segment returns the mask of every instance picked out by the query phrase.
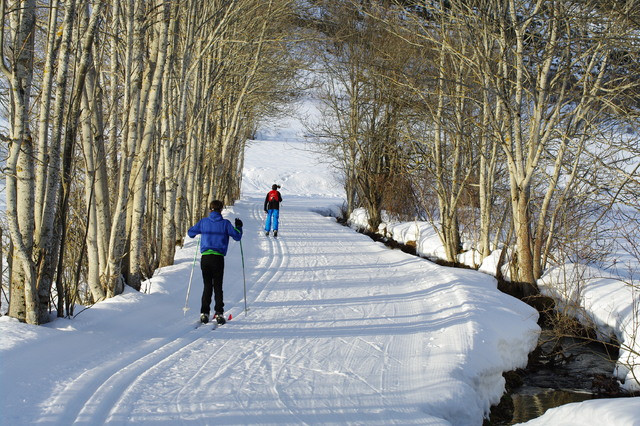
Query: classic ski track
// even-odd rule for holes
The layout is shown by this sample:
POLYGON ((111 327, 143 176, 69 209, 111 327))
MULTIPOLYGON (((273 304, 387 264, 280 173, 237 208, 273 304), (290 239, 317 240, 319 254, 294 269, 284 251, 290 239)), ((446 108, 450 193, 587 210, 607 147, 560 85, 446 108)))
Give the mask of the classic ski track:
POLYGON ((140 373, 169 357, 178 353, 199 341, 203 337, 195 330, 189 330, 186 334, 182 331, 164 339, 162 344, 156 345, 149 349, 133 351, 124 358, 119 358, 98 367, 88 370, 70 382, 62 389, 54 393, 56 395, 51 403, 45 405, 55 407, 62 407, 61 412, 48 414, 55 419, 52 423, 56 423, 55 418, 75 418, 75 422, 94 424, 104 423, 120 392, 122 381, 132 383, 136 381, 140 373))
MULTIPOLYGON (((300 345, 296 342, 280 345, 280 353, 279 358, 287 362, 281 362, 279 368, 272 368, 272 391, 277 398, 278 405, 284 406, 301 423, 305 423, 296 413, 294 409, 298 404, 287 392, 287 379, 291 370, 305 370, 311 372, 312 376, 304 380, 313 380, 313 374, 332 375, 342 376, 342 383, 355 379, 371 389, 377 395, 383 399, 386 399, 382 389, 374 386, 357 373, 359 359, 352 355, 361 350, 355 348, 356 344, 347 342, 343 339, 338 339, 349 348, 344 363, 344 371, 327 371, 325 366, 313 359, 313 351, 307 349, 317 346, 318 338, 314 338, 306 341, 300 345), (294 351, 287 358, 288 347, 294 351), (301 362, 311 365, 304 366, 301 362), (312 364, 318 364, 317 368, 312 364)), ((304 256, 304 262, 305 270, 312 270, 320 263, 329 266, 325 255, 316 257, 304 256), (312 264, 308 264, 310 258, 312 264)), ((289 247, 287 241, 281 242, 283 257, 288 258, 289 247)), ((307 288, 307 295, 299 294, 303 300, 309 300, 313 296, 307 288)), ((335 392, 345 398, 341 390, 342 386, 335 386, 335 392)), ((318 300, 322 299, 322 289, 315 295, 318 300)), ((318 282, 318 273, 314 271, 312 277, 318 282)), ((336 321, 331 319, 327 327, 332 326, 336 321)), ((328 272, 324 268, 322 275, 327 276, 328 272)), ((299 220, 303 214, 297 214, 299 220)), ((271 278, 272 282, 276 277, 275 275, 271 278)), ((303 276, 309 275, 306 271, 303 276)), ((386 372, 386 367, 381 370, 386 372)), ((357 309, 352 309, 357 313, 357 309)))
MULTIPOLYGON (((262 263, 257 266, 262 268, 261 273, 253 278, 253 284, 250 289, 248 295, 252 303, 258 303, 264 296, 266 289, 273 284, 286 268, 287 258, 283 250, 282 240, 271 237, 262 236, 266 241, 261 241, 260 245, 266 252, 260 258, 268 260, 268 266, 262 263)), ((210 369, 210 365, 218 363, 217 357, 226 347, 229 340, 225 340, 223 344, 193 373, 174 399, 177 413, 184 412, 183 397, 192 384, 200 377, 202 372, 210 369)), ((252 350, 244 354, 233 353, 229 356, 223 356, 224 364, 218 366, 218 370, 211 380, 215 381, 240 365, 246 364, 247 360, 251 358, 257 349, 252 347, 252 350)), ((279 401, 278 405, 280 409, 288 410, 292 415, 296 415, 287 405, 278 398, 278 393, 274 392, 273 396, 279 401)), ((259 208, 256 204, 252 211, 252 216, 259 223, 263 223, 259 208)), ((263 343, 260 347, 270 347, 272 343, 272 338, 263 343)), ((188 405, 192 402, 189 395, 185 401, 188 405)), ((250 374, 245 380, 250 380, 255 376, 250 374)), ((236 401, 242 405, 242 401, 236 396, 236 401)), ((201 412, 205 411, 207 407, 201 406, 201 412)))
MULTIPOLYGON (((261 235, 258 239, 263 252, 260 257, 268 261, 257 264, 255 268, 263 268, 260 273, 252 277, 253 283, 248 292, 248 297, 252 305, 258 305, 269 296, 269 288, 277 283, 279 278, 287 268, 289 258, 287 254, 286 244, 281 238, 265 237, 264 231, 260 230, 261 235)), ((255 352, 264 347, 274 349, 274 337, 267 340, 258 347, 244 354, 233 353, 228 357, 224 357, 224 364, 218 366, 218 370, 210 381, 214 381, 233 370, 238 366, 244 366, 247 373, 242 382, 256 379, 265 379, 260 374, 260 368, 256 368, 257 373, 252 369, 248 369, 247 360, 251 360, 251 366, 255 363, 264 364, 264 358, 253 359, 255 352)), ((282 365, 277 371, 272 371, 272 381, 269 387, 271 395, 278 408, 288 412, 302 424, 306 424, 291 407, 292 403, 278 388, 277 378, 283 367, 282 365)), ((204 364, 193 373, 175 398, 174 403, 178 412, 184 412, 182 400, 184 393, 200 374, 203 371, 207 370, 210 363, 216 359, 216 355, 223 350, 227 341, 210 356, 204 364)), ((251 215, 260 225, 264 223, 260 208, 255 202, 251 215)), ((234 398, 240 405, 244 405, 237 394, 234 398)), ((274 365, 268 362, 265 368, 273 369, 274 365)), ((186 404, 192 401, 187 397, 186 404)), ((200 407, 204 413, 206 407, 200 407)))
MULTIPOLYGON (((282 250, 282 245, 279 239, 274 237, 265 237, 261 227, 262 238, 267 240, 261 242, 259 247, 266 247, 267 252, 264 258, 269 259, 269 264, 265 268, 263 265, 263 271, 254 279, 254 283, 248 291, 248 298, 254 303, 258 302, 266 287, 273 281, 275 276, 281 274, 282 269, 285 265, 285 259, 282 250)), ((255 205, 253 209, 253 217, 261 223, 265 222, 260 216, 260 207, 255 205)))
MULTIPOLYGON (((162 376, 168 368, 167 363, 176 364, 182 363, 182 358, 174 361, 177 357, 181 356, 183 351, 199 344, 200 346, 214 342, 206 331, 213 331, 210 324, 198 328, 198 330, 207 330, 194 340, 188 344, 179 348, 158 360, 150 363, 140 365, 136 372, 132 372, 128 377, 133 377, 133 380, 127 380, 125 384, 119 383, 115 386, 110 386, 116 393, 118 388, 122 389, 122 385, 126 386, 125 391, 120 394, 107 415, 101 417, 101 421, 96 422, 100 423, 115 421, 121 423, 127 421, 117 416, 129 414, 131 410, 122 410, 126 406, 131 406, 131 397, 135 392, 137 387, 149 377, 155 375, 162 376), (141 371, 140 375, 135 373, 141 371)), ((172 402, 176 409, 176 413, 193 413, 183 409, 181 402, 183 394, 194 391, 191 385, 197 378, 202 376, 202 372, 209 370, 210 365, 219 361, 216 357, 226 348, 230 341, 226 339, 215 339, 215 341, 222 340, 222 344, 217 347, 209 356, 190 376, 184 383, 172 402)), ((230 368, 225 364, 223 369, 213 376, 215 380, 230 368)), ((117 373, 106 381, 104 385, 109 385, 109 381, 119 374, 117 373)), ((194 352, 201 353, 203 348, 197 348, 194 352)), ((200 407, 202 413, 207 407, 200 407)), ((95 418, 90 422, 94 423, 95 418)))
MULTIPOLYGON (((271 353, 269 359, 260 359, 260 365, 270 371, 270 383, 267 387, 273 398, 276 405, 296 419, 296 424, 308 424, 295 411, 296 404, 283 388, 284 370, 292 366, 286 360, 287 348, 295 343, 290 342, 279 343, 276 338, 269 338, 260 346, 268 348, 272 351, 278 347, 279 355, 271 353), (275 357, 286 362, 274 363, 271 358, 275 357)), ((264 236, 268 239, 265 245, 267 250, 266 254, 271 260, 269 266, 256 281, 260 283, 259 289, 253 303, 258 305, 269 298, 269 289, 278 283, 280 278, 286 270, 290 260, 289 247, 285 237, 281 236, 277 238, 264 236)), ((301 348, 297 348, 296 353, 311 345, 311 342, 306 342, 301 348)), ((287 227, 287 232, 300 232, 294 226, 287 227)), ((257 206, 254 210, 254 217, 259 217, 259 211, 257 206)), ((242 360, 235 360, 232 364, 238 364, 242 360)), ((250 377, 254 377, 256 373, 252 373, 250 377)), ((288 313, 282 312, 283 317, 288 313)), ((292 220, 290 225, 295 224, 292 220)))
MULTIPOLYGON (((289 263, 290 258, 286 241, 281 237, 269 237, 269 251, 268 255, 273 259, 268 269, 273 273, 263 275, 263 285, 255 299, 254 303, 258 303, 262 300, 268 299, 269 293, 266 291, 269 287, 278 284, 278 279, 284 272, 289 263)), ((297 419, 299 424, 308 424, 297 415, 295 410, 291 408, 294 405, 292 400, 282 391, 279 379, 286 364, 282 362, 277 370, 274 370, 274 364, 270 361, 267 368, 271 369, 271 383, 269 387, 271 393, 275 400, 277 405, 297 419)), ((271 338, 266 341, 263 346, 267 346, 273 349, 275 339, 271 338)), ((279 345, 280 351, 280 355, 283 356, 285 345, 279 345)), ((282 312, 283 316, 287 313, 282 312)))
MULTIPOLYGON (((191 376, 187 382, 182 387, 174 399, 174 404, 176 407, 176 412, 179 414, 187 411, 183 409, 182 399, 185 392, 189 391, 193 392, 193 387, 190 387, 191 383, 196 383, 195 379, 202 376, 201 372, 208 370, 210 365, 215 362, 219 362, 217 355, 227 348, 230 340, 225 340, 206 360, 191 376)), ((221 366, 225 368, 221 371, 219 368, 217 372, 213 377, 214 380, 223 375, 228 369, 228 362, 221 366)), ((206 412, 206 407, 203 406, 201 401, 200 406, 200 412, 206 412)), ((187 397, 185 402, 190 403, 192 400, 187 397)), ((192 415, 194 413, 188 412, 192 415)))
MULTIPOLYGON (((263 368, 270 370, 271 384, 267 387, 277 407, 287 412, 293 417, 297 419, 299 424, 306 424, 291 407, 294 406, 293 401, 280 388, 278 379, 285 364, 274 370, 274 363, 266 362, 264 357, 254 357, 263 348, 274 349, 275 337, 266 340, 256 348, 240 353, 233 353, 229 356, 223 356, 224 363, 218 366, 218 370, 209 381, 214 382, 228 373, 243 367, 247 374, 243 376, 242 382, 264 379, 263 368)), ((270 238, 265 245, 267 251, 266 256, 271 259, 269 265, 255 281, 260 284, 258 293, 253 303, 259 302, 268 293, 269 287, 275 285, 287 266, 288 260, 286 245, 281 239, 270 238)), ((193 373, 185 385, 175 398, 176 411, 179 413, 184 411, 181 400, 184 393, 201 373, 209 369, 209 364, 216 361, 216 355, 222 351, 228 341, 210 356, 204 364, 193 373)), ((234 399, 241 407, 246 405, 236 393, 234 399)), ((187 396, 186 404, 192 403, 187 396)), ((207 407, 200 407, 201 411, 205 411, 207 407)), ((279 350, 283 353, 282 344, 279 350)))

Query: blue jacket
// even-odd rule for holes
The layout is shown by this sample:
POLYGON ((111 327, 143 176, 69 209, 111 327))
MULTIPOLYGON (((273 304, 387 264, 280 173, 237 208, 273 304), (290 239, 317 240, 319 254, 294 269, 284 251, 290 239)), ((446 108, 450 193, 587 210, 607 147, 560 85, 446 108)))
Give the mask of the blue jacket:
POLYGON ((202 219, 188 230, 189 237, 194 238, 198 233, 202 235, 200 246, 201 248, 201 253, 209 250, 213 250, 225 256, 228 248, 229 235, 236 241, 240 241, 242 234, 242 229, 236 229, 229 220, 223 218, 220 212, 212 211, 209 216, 202 219))

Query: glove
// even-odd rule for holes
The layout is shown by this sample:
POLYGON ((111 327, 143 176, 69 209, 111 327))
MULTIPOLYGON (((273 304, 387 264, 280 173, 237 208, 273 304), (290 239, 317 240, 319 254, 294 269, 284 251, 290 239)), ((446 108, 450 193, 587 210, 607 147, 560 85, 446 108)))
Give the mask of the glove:
POLYGON ((236 218, 235 221, 235 227, 238 228, 242 228, 243 224, 243 222, 238 218, 236 218))

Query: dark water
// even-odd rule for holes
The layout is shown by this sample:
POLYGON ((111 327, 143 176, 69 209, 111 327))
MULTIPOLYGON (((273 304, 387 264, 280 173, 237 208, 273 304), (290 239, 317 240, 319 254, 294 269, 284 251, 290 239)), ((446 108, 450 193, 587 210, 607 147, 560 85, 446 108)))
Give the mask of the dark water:
POLYGON ((512 421, 506 424, 514 424, 524 422, 538 417, 545 413, 548 409, 575 402, 579 402, 594 398, 594 394, 589 392, 584 391, 548 389, 535 387, 524 386, 517 391, 517 393, 511 395, 514 407, 512 421))
POLYGON ((499 406, 492 409, 490 420, 485 422, 486 425, 510 425, 527 421, 539 417, 549 409, 570 403, 596 398, 622 396, 618 383, 613 377, 616 354, 611 353, 601 343, 572 338, 552 339, 551 332, 543 330, 538 347, 531 356, 527 367, 505 375, 507 382, 507 394, 499 406))

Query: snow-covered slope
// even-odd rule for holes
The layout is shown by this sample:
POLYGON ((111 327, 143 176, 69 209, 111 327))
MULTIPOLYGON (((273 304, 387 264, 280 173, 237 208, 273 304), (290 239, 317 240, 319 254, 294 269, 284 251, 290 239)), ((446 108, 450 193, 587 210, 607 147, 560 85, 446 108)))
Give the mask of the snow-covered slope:
POLYGON ((298 141, 289 142, 273 141, 248 141, 243 176, 242 193, 244 197, 264 197, 274 183, 282 186, 281 191, 284 197, 308 197, 311 204, 318 198, 335 198, 334 204, 341 204, 344 197, 344 190, 335 178, 336 170, 322 157, 321 147, 315 144, 298 141))
POLYGON ((57 320, 41 328, 22 324, 5 317, 0 319, 0 424, 186 424, 424 424, 480 425, 491 404, 497 402, 503 390, 502 371, 525 365, 528 352, 534 347, 538 331, 536 312, 524 304, 497 291, 494 279, 482 273, 447 268, 386 248, 315 212, 341 205, 341 191, 330 169, 297 142, 252 142, 247 149, 242 200, 225 212, 226 218, 241 217, 245 224, 242 252, 244 256, 248 311, 244 313, 244 285, 240 243, 231 243, 226 259, 225 288, 226 311, 234 316, 230 323, 212 332, 210 325, 194 329, 203 282, 196 264, 186 317, 183 308, 197 241, 187 239, 173 266, 162 268, 143 286, 149 294, 130 292, 98 304, 71 320, 57 320), (267 238, 262 231, 264 194, 274 182, 282 185, 280 238, 267 238))

